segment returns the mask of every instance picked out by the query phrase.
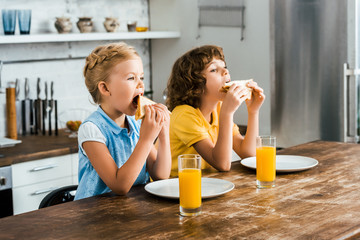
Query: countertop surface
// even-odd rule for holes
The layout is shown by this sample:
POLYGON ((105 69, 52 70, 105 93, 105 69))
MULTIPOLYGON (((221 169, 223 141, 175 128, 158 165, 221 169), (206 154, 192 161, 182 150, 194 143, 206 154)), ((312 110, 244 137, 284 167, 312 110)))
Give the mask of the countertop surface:
POLYGON ((228 180, 235 184, 235 188, 226 194, 213 198, 203 200, 203 212, 198 217, 180 217, 178 200, 157 197, 145 191, 143 185, 133 187, 126 196, 120 196, 110 193, 58 205, 18 215, 0 219, 0 239, 360 239, 360 233, 360 158, 360 144, 318 141, 296 146, 278 151, 278 154, 308 156, 316 159, 320 162, 316 167, 300 172, 277 174, 275 189, 256 189, 255 184, 256 176, 255 171, 242 166, 239 161, 233 162, 231 172, 203 172, 203 176, 228 180))
POLYGON ((40 135, 20 136, 19 139, 23 142, 12 147, 0 148, 0 154, 5 156, 0 158, 0 167, 6 166, 23 162, 64 155, 74 153, 76 153, 78 150, 77 138, 69 138, 69 133, 64 130, 59 130, 59 136, 44 136, 40 135))

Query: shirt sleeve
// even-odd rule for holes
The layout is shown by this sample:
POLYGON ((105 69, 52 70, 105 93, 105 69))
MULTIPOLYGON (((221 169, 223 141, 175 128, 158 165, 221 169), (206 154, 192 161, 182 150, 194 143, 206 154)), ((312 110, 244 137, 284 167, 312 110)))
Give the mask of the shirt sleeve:
POLYGON ((80 126, 78 133, 78 143, 81 151, 87 156, 82 146, 83 143, 87 141, 94 141, 106 144, 106 139, 100 130, 94 123, 90 122, 86 122, 80 126))
POLYGON ((190 147, 197 142, 204 139, 209 138, 210 138, 210 136, 203 122, 198 114, 196 114, 195 109, 192 111, 194 109, 186 109, 185 111, 178 115, 174 122, 172 122, 171 127, 175 135, 188 147, 190 147))

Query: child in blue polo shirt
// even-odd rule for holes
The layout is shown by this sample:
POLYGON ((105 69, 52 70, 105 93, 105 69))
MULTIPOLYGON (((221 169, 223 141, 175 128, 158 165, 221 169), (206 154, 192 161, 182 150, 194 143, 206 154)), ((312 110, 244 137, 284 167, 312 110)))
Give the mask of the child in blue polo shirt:
POLYGON ((135 49, 124 43, 113 43, 97 47, 86 59, 86 63, 84 69, 85 83, 95 103, 99 104, 98 109, 89 116, 81 125, 78 132, 79 154, 79 183, 75 198, 76 200, 112 191, 118 194, 123 195, 127 193, 133 185, 147 183, 150 177, 154 180, 169 178, 171 166, 171 157, 169 139, 169 113, 166 107, 161 104, 147 105, 145 119, 136 121, 134 117, 137 107, 137 97, 144 94, 143 71, 142 61, 135 49), (153 143, 158 137, 158 150, 154 147, 153 143))

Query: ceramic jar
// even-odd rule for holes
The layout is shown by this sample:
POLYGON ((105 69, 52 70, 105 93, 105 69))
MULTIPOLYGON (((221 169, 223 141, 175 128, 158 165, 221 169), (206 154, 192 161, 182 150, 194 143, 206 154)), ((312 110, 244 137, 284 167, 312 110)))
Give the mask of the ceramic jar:
POLYGON ((104 23, 103 23, 105 28, 107 32, 116 32, 117 30, 120 25, 120 23, 119 23, 117 18, 110 17, 106 17, 104 23))
POLYGON ((65 33, 69 33, 72 29, 72 24, 70 20, 70 18, 66 17, 57 17, 55 23, 55 28, 57 29, 58 33, 62 34, 65 33))
POLYGON ((92 31, 93 27, 93 23, 91 19, 93 18, 90 17, 83 17, 79 18, 79 19, 77 23, 77 26, 81 33, 88 33, 92 31))

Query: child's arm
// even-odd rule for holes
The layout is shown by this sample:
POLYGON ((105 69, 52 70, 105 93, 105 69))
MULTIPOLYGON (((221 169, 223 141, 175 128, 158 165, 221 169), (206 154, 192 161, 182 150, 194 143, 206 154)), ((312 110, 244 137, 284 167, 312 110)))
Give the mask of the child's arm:
POLYGON ((254 82, 247 85, 253 89, 253 94, 251 99, 246 101, 246 103, 248 110, 248 124, 246 133, 244 139, 240 134, 233 136, 233 148, 236 153, 242 158, 244 158, 256 155, 256 138, 259 134, 259 110, 265 99, 265 96, 262 88, 258 87, 256 83, 254 82))
POLYGON ((151 106, 146 106, 146 115, 140 129, 140 137, 138 143, 137 143, 133 152, 125 164, 118 168, 115 162, 109 152, 105 144, 101 143, 88 141, 83 143, 83 147, 92 165, 100 177, 109 188, 114 192, 121 195, 126 194, 130 189, 137 178, 153 146, 153 143, 162 128, 163 123, 161 115, 156 115, 156 110, 151 106))
POLYGON ((169 177, 171 169, 171 153, 170 148, 169 131, 170 115, 168 109, 162 104, 157 104, 153 107, 158 110, 156 112, 163 115, 164 123, 162 129, 159 134, 158 139, 158 150, 153 146, 151 151, 147 160, 147 168, 153 180, 166 179, 169 177))
POLYGON ((215 168, 220 171, 229 171, 231 167, 231 160, 233 141, 232 131, 233 127, 233 117, 234 113, 245 99, 244 93, 245 94, 247 90, 243 88, 243 89, 233 84, 229 89, 224 100, 220 111, 219 122, 219 131, 218 138, 215 145, 210 139, 204 139, 198 142, 193 145, 195 149, 202 157, 206 161, 215 168))

